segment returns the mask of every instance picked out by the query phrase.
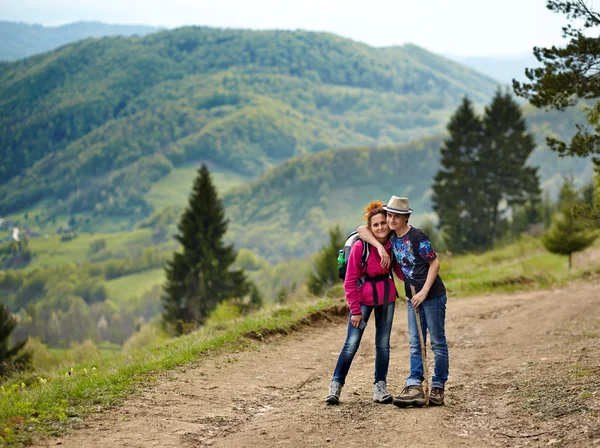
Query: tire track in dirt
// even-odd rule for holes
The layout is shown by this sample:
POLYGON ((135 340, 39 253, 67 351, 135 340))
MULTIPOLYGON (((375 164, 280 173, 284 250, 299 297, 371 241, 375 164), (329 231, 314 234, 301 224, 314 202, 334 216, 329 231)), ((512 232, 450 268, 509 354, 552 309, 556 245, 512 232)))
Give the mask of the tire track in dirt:
MULTIPOLYGON (((447 387, 447 406, 421 409, 399 409, 391 405, 377 405, 371 402, 374 355, 374 328, 368 328, 343 390, 340 406, 330 407, 323 404, 330 378, 345 337, 346 321, 340 318, 331 323, 314 325, 298 333, 256 344, 256 349, 232 354, 220 354, 162 375, 158 382, 121 406, 87 418, 81 427, 63 438, 39 441, 37 446, 96 447, 253 447, 276 446, 305 447, 328 446, 424 446, 447 447, 516 446, 600 446, 600 390, 600 360, 600 338, 591 336, 600 328, 600 286, 596 280, 563 289, 448 300, 447 333, 450 349, 451 374, 447 387), (577 382, 576 366, 584 366, 587 373, 581 385, 577 382), (563 403, 573 397, 574 410, 553 402, 555 394, 563 403), (551 394, 548 403, 535 397, 540 391, 551 394), (572 390, 561 388, 572 376, 572 390), (582 389, 591 395, 577 402, 582 389), (558 408, 565 410, 563 415, 551 415, 558 408)), ((401 393, 408 370, 408 348, 405 306, 398 306, 392 336, 392 350, 388 384, 391 394, 401 393)))

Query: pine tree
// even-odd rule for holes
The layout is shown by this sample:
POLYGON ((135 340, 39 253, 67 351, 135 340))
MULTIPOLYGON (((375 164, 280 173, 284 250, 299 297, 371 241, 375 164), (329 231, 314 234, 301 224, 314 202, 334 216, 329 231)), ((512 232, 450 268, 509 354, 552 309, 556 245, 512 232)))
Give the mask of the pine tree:
POLYGON ((600 174, 596 174, 595 179, 582 189, 583 202, 582 204, 578 204, 573 208, 572 212, 575 218, 582 221, 591 229, 596 229, 600 228, 600 174))
POLYGON ((307 286, 310 292, 315 295, 320 295, 327 289, 340 281, 337 264, 337 258, 340 250, 344 244, 341 228, 337 226, 329 231, 329 241, 316 256, 314 263, 314 269, 309 275, 307 282, 307 286))
POLYGON ((23 350, 26 340, 17 343, 11 348, 9 348, 9 342, 11 334, 16 326, 16 321, 7 308, 2 304, 0 304, 0 377, 5 376, 14 371, 28 368, 31 361, 31 353, 23 350))
POLYGON ((441 168, 435 176, 432 199, 433 207, 439 218, 439 226, 445 236, 446 245, 449 250, 457 253, 474 250, 482 246, 485 235, 481 235, 482 205, 482 187, 477 174, 477 163, 483 132, 481 120, 475 113, 471 102, 466 96, 451 118, 447 127, 450 136, 445 141, 441 151, 441 168))
POLYGON ((572 266, 572 254, 585 249, 591 245, 598 236, 598 232, 589 229, 586 222, 575 216, 572 211, 574 206, 578 201, 577 193, 574 188, 571 180, 566 180, 561 188, 560 197, 560 213, 555 216, 552 226, 542 237, 542 241, 547 250, 556 254, 567 255, 569 270, 572 266))
POLYGON ((535 141, 533 135, 527 132, 526 124, 519 106, 508 92, 504 94, 498 89, 490 105, 486 107, 483 119, 483 131, 478 164, 479 177, 484 187, 485 203, 484 209, 486 216, 485 224, 487 228, 485 232, 486 238, 484 248, 492 247, 497 236, 497 230, 500 219, 506 210, 501 208, 501 204, 505 204, 506 208, 513 208, 528 202, 534 204, 539 201, 540 191, 537 169, 525 165, 527 160, 535 148, 535 141))
POLYGON ((176 333, 180 334, 189 328, 204 322, 208 314, 223 300, 251 295, 254 303, 259 303, 256 289, 247 279, 243 270, 231 269, 236 257, 233 245, 224 245, 223 238, 227 229, 227 222, 222 204, 218 197, 209 172, 206 166, 202 165, 195 180, 188 205, 181 217, 176 238, 182 246, 182 252, 176 252, 165 268, 166 278, 163 297, 164 306, 163 319, 165 323, 174 325, 176 333))
POLYGON ((436 175, 433 187, 433 207, 439 218, 440 227, 444 234, 448 249, 455 253, 484 250, 493 246, 495 237, 508 227, 506 221, 499 225, 506 210, 501 205, 511 208, 528 202, 533 203, 539 201, 539 182, 536 168, 526 167, 526 161, 535 147, 533 137, 526 132, 526 125, 518 105, 510 95, 498 91, 490 105, 486 108, 483 121, 476 115, 471 102, 466 98, 451 118, 447 128, 450 135, 441 149, 441 168, 436 175))
MULTIPOLYGON (((513 87, 516 94, 529 100, 532 105, 539 108, 551 108, 562 110, 577 103, 581 99, 587 100, 600 98, 600 87, 597 74, 600 57, 600 38, 596 29, 600 24, 600 12, 585 0, 547 0, 547 9, 564 15, 566 19, 575 22, 563 27, 563 36, 569 40, 565 47, 555 46, 544 48, 534 47, 533 52, 535 57, 544 66, 526 70, 525 74, 530 81, 522 83, 513 80, 513 87)), ((564 142, 552 137, 546 138, 549 147, 563 155, 586 157, 590 155, 596 155, 592 159, 597 173, 600 173, 600 129, 600 102, 596 102, 595 106, 590 110, 587 120, 592 129, 583 125, 577 125, 577 131, 570 142, 564 142)))

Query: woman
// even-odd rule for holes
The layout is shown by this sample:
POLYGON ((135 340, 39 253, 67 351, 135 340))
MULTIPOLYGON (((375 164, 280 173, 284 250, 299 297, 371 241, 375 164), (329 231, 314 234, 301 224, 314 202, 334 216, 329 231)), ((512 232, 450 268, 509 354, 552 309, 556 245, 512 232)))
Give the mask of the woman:
MULTIPOLYGON (((379 403, 391 403, 392 397, 387 390, 386 381, 389 363, 390 336, 395 306, 396 288, 389 268, 381 267, 381 259, 377 250, 371 250, 365 264, 361 261, 364 241, 358 240, 351 249, 344 285, 346 295, 350 308, 347 338, 338 359, 330 386, 329 394, 325 401, 330 404, 338 404, 342 388, 354 356, 358 350, 365 326, 375 308, 376 344, 375 371, 373 401, 379 403)), ((373 201, 367 204, 365 217, 368 227, 376 238, 386 249, 390 255, 392 249, 389 240, 389 229, 386 219, 386 211, 382 208, 385 204, 380 201, 373 201)), ((393 270, 400 279, 404 278, 400 269, 394 265, 393 270)))

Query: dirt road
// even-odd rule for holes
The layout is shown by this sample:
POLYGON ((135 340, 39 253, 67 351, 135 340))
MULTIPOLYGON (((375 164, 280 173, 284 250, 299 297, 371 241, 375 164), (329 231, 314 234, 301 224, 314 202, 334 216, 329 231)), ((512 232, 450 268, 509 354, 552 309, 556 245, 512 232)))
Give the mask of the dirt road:
MULTIPOLYGON (((371 402, 374 357, 373 328, 369 328, 349 374, 340 406, 331 407, 324 404, 330 378, 345 336, 345 322, 341 318, 307 328, 300 333, 257 344, 256 350, 214 357, 166 374, 154 385, 119 407, 86 419, 81 428, 62 438, 40 441, 38 446, 92 447, 300 447, 341 446, 406 447, 563 446, 600 447, 600 284, 596 279, 566 289, 448 300, 447 333, 450 351, 451 375, 447 387, 447 405, 443 407, 399 409, 392 405, 378 405, 371 402)), ((396 395, 401 391, 408 371, 408 350, 405 306, 398 306, 392 337, 392 355, 389 378, 389 390, 396 395)))

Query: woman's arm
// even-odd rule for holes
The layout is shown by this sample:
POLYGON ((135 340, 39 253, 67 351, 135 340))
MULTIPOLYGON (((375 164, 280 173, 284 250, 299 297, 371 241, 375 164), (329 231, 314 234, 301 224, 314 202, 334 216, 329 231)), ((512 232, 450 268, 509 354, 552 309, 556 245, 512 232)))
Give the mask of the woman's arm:
POLYGON ((360 303, 362 296, 362 290, 358 285, 358 279, 360 275, 363 242, 358 240, 352 248, 347 265, 347 269, 344 284, 344 288, 352 316, 352 322, 353 326, 357 327, 362 317, 360 303), (354 316, 358 316, 355 320, 354 316))
POLYGON ((391 260, 389 255, 383 246, 375 237, 368 227, 369 226, 360 226, 357 231, 361 239, 366 242, 370 244, 376 248, 381 259, 381 266, 384 268, 389 268, 390 266, 391 260))

